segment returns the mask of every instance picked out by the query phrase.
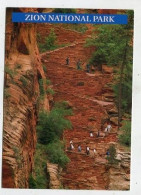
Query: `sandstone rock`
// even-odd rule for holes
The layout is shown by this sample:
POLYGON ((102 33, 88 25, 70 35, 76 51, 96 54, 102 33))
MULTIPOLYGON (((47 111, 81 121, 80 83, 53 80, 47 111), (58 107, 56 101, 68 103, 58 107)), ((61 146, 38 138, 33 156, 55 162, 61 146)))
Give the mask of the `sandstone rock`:
POLYGON ((109 115, 118 114, 118 111, 116 107, 111 108, 113 109, 107 110, 107 111, 109 115))
POLYGON ((111 117, 110 120, 114 125, 118 125, 118 117, 111 117))
POLYGON ((57 164, 54 164, 47 162, 47 173, 49 173, 50 179, 50 185, 49 183, 50 189, 59 189, 61 185, 60 181, 58 177, 59 173, 58 175, 59 171, 59 169, 57 164))

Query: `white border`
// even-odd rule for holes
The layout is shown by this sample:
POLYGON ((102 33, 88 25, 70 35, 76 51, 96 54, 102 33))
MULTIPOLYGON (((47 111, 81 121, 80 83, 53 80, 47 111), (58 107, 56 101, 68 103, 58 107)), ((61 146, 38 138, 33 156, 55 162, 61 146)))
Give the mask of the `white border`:
MULTIPOLYGON (((79 8, 102 9, 134 9, 134 17, 135 15, 134 22, 135 22, 134 27, 135 30, 134 35, 134 55, 133 78, 133 97, 132 120, 132 149, 131 172, 131 186, 130 191, 100 191, 88 190, 90 191, 84 190, 66 190, 34 190, 4 189, 0 189, 0 194, 5 195, 20 195, 27 194, 36 195, 43 194, 41 195, 48 194, 64 194, 66 193, 72 195, 72 193, 85 195, 86 193, 92 194, 96 194, 100 195, 103 194, 120 195, 124 194, 137 195, 141 195, 141 121, 141 89, 141 48, 141 0, 120 0, 116 1, 112 0, 89 0, 85 1, 79 0, 72 1, 74 0, 65 1, 67 0, 52 0, 54 1, 48 0, 29 0, 25 1, 19 0, 0 0, 0 76, 1 80, 0 85, 0 141, 0 169, 2 164, 1 156, 2 152, 2 138, 3 104, 3 87, 4 53, 4 46, 5 38, 4 40, 5 28, 5 7, 36 7, 59 8, 79 8)), ((1 182, 1 170, 0 172, 0 184, 1 182)))

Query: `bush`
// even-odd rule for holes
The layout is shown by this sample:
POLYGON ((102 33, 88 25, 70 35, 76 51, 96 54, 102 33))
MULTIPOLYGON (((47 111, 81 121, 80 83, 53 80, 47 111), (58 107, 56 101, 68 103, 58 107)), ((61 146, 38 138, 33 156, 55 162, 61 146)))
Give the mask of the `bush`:
POLYGON ((46 80, 46 84, 49 85, 51 85, 51 81, 50 80, 46 80))
POLYGON ((29 182, 29 189, 36 189, 36 181, 31 174, 29 177, 28 184, 29 182))
POLYGON ((116 158, 115 160, 116 156, 116 150, 114 145, 111 145, 109 148, 109 152, 110 154, 107 158, 108 162, 111 164, 116 164, 117 162, 116 158))
POLYGON ((39 44, 39 48, 41 52, 44 52, 48 50, 52 50, 58 47, 55 45, 56 39, 56 35, 54 31, 54 29, 51 29, 50 33, 49 33, 48 37, 45 37, 45 43, 44 44, 40 43, 39 44))
POLYGON ((48 88, 46 92, 48 93, 46 94, 49 94, 54 95, 55 93, 53 89, 52 88, 48 88))
POLYGON ((22 83, 24 87, 26 87, 28 83, 26 79, 25 79, 23 75, 22 77, 21 75, 20 80, 22 83))
POLYGON ((45 95, 44 84, 44 80, 42 79, 39 80, 39 85, 40 95, 43 96, 45 95))
POLYGON ((47 150, 48 158, 49 159, 51 163, 59 164, 63 169, 65 166, 69 161, 69 159, 64 152, 64 145, 59 141, 51 143, 47 146, 47 150))
POLYGON ((37 143, 36 148, 34 159, 34 172, 35 176, 34 178, 30 180, 32 186, 30 187, 37 189, 46 189, 48 185, 49 181, 47 177, 46 168, 47 157, 46 150, 46 146, 39 144, 38 145, 37 143))
POLYGON ((52 11, 55 13, 76 13, 76 10, 74 9, 65 9, 61 8, 57 8, 52 11))
POLYGON ((59 101, 61 102, 56 102, 54 106, 55 109, 62 113, 63 116, 72 115, 73 115, 73 114, 72 110, 68 104, 68 102, 64 101, 59 101))
POLYGON ((11 97, 11 96, 7 88, 5 88, 4 91, 4 98, 8 98, 11 97))
POLYGON ((49 112, 51 113, 43 111, 39 113, 39 119, 38 123, 37 128, 38 139, 39 143, 43 144, 47 144, 57 139, 61 138, 64 129, 68 129, 71 128, 71 122, 63 117, 67 115, 67 112, 62 108, 54 108, 49 112))
POLYGON ((124 121, 122 128, 120 130, 124 131, 123 132, 119 137, 119 139, 120 143, 127 146, 131 146, 131 121, 124 121))
POLYGON ((43 65, 43 69, 45 73, 47 73, 47 69, 46 65, 43 64, 42 67, 43 65))
POLYGON ((6 64, 5 66, 5 73, 7 73, 11 78, 12 79, 13 79, 17 72, 15 70, 11 70, 6 64))

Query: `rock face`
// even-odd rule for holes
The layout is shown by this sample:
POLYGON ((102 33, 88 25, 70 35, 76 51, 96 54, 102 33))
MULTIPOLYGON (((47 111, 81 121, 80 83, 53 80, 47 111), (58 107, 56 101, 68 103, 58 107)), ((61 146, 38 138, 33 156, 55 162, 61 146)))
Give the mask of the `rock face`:
POLYGON ((59 169, 58 164, 54 164, 47 162, 47 172, 49 175, 50 179, 49 188, 52 189, 58 189, 62 186, 61 185, 59 178, 59 169))
POLYGON ((119 162, 117 166, 110 167, 109 172, 109 190, 129 190, 130 188, 129 182, 130 180, 130 153, 123 152, 119 151, 117 151, 117 159, 119 162))
MULTIPOLYGON (((32 24, 11 23, 11 16, 13 9, 7 9, 6 34, 6 42, 5 49, 6 47, 5 66, 5 75, 4 98, 4 115, 3 138, 3 154, 2 177, 2 187, 7 188, 28 188, 28 182, 29 174, 32 170, 34 165, 33 160, 34 153, 35 149, 36 139, 36 127, 37 115, 39 107, 38 105, 39 89, 39 79, 45 78, 44 72, 42 68, 39 53, 36 42, 36 25, 32 24)), ((44 109, 49 110, 49 105, 46 97, 43 103, 44 109)), ((24 9, 25 12, 37 12, 37 9, 24 9)), ((15 9, 14 11, 22 12, 22 9, 15 9)))

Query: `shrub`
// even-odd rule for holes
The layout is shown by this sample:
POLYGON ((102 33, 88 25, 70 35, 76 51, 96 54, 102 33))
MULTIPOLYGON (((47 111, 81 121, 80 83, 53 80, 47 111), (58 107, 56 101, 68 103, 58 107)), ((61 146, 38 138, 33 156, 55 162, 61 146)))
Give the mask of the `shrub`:
POLYGON ((26 85, 27 86, 28 83, 24 76, 22 76, 21 75, 20 80, 25 88, 26 85))
POLYGON ((31 174, 29 177, 28 184, 29 182, 29 189, 36 189, 36 181, 31 174))
POLYGON ((55 13, 76 13, 76 10, 74 9, 65 9, 61 8, 57 8, 52 11, 55 13))
POLYGON ((46 84, 49 85, 51 85, 51 81, 50 80, 46 80, 46 84))
POLYGON ((31 187, 35 187, 35 189, 46 189, 49 182, 47 177, 46 170, 47 155, 46 152, 46 146, 39 144, 38 145, 37 143, 36 148, 34 159, 34 171, 35 177, 32 179, 34 179, 33 184, 34 186, 31 187))
POLYGON ((47 69, 46 65, 42 65, 43 67, 44 72, 47 73, 47 69))
POLYGON ((48 158, 50 161, 50 162, 58 164, 62 167, 64 168, 65 166, 69 161, 69 159, 64 152, 64 145, 59 141, 51 143, 47 146, 47 150, 48 158))
POLYGON ((5 88, 4 91, 4 98, 8 98, 11 97, 11 96, 7 88, 5 88))
POLYGON ((44 84, 44 80, 42 79, 39 80, 39 85, 40 95, 43 96, 45 95, 44 84))
POLYGON ((37 128, 38 139, 39 143, 43 144, 47 144, 51 142, 56 139, 61 138, 64 129, 72 128, 71 127, 71 122, 63 117, 66 116, 67 113, 63 110, 65 109, 55 108, 54 108, 49 112, 51 113, 43 111, 39 113, 39 119, 38 123, 37 128))
POLYGON ((55 93, 53 89, 52 88, 48 88, 46 92, 48 94, 54 95, 55 93))
POLYGON ((11 70, 6 64, 5 69, 5 73, 7 73, 11 78, 12 80, 13 78, 16 74, 16 71, 15 70, 11 70))
POLYGON ((39 44, 39 48, 41 52, 45 52, 47 50, 52 50, 58 47, 55 45, 56 39, 56 35, 54 31, 54 29, 51 29, 50 33, 49 33, 48 37, 45 37, 45 43, 44 44, 40 43, 39 44))
POLYGON ((123 124, 122 128, 120 130, 124 131, 123 132, 119 137, 119 139, 120 143, 127 146, 131 146, 131 121, 124 121, 123 124))
POLYGON ((72 115, 73 115, 73 114, 72 110, 68 104, 68 102, 64 101, 59 101, 61 102, 56 102, 54 106, 55 109, 58 110, 56 109, 60 110, 60 112, 64 115, 62 116, 72 115))
POLYGON ((109 152, 110 154, 107 158, 108 162, 111 164, 116 164, 117 162, 116 158, 115 160, 116 154, 116 150, 114 145, 111 145, 109 148, 109 152))

